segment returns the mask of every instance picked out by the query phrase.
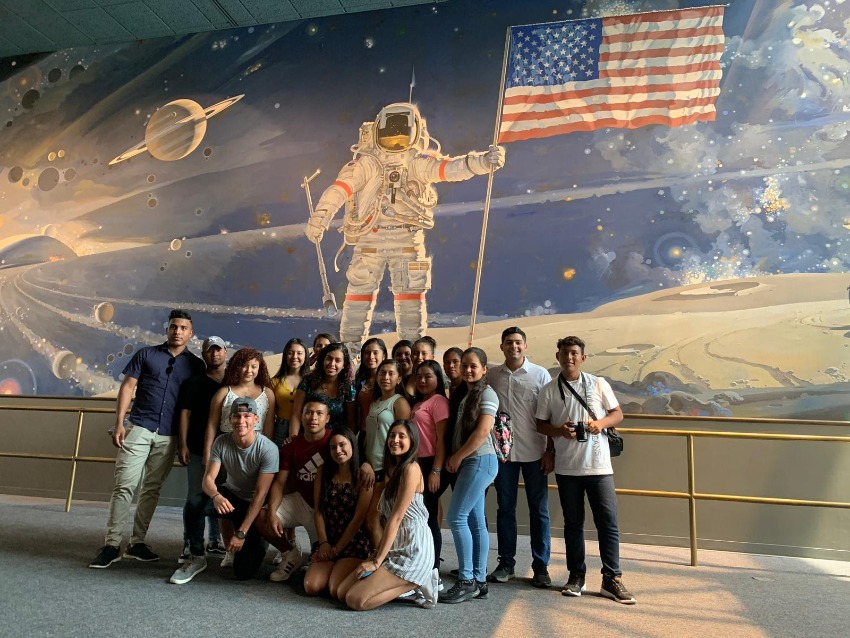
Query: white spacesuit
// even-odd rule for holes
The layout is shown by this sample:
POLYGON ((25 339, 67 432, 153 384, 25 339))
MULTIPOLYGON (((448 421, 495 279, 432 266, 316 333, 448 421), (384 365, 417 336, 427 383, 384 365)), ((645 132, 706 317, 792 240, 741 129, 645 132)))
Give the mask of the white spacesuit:
POLYGON ((354 253, 346 274, 348 285, 340 323, 341 341, 357 345, 368 335, 379 286, 387 267, 390 271, 398 338, 414 340, 420 337, 426 328, 427 315, 425 295, 431 286, 431 259, 426 255, 423 231, 434 227, 433 210, 437 203, 437 194, 432 185, 437 182, 463 181, 504 166, 505 153, 503 147, 491 146, 488 151, 450 157, 441 154, 439 143, 429 137, 425 121, 414 104, 396 103, 383 108, 374 122, 364 122, 360 129, 359 144, 352 146, 354 157, 339 173, 335 182, 322 194, 307 225, 306 235, 312 242, 319 242, 337 211, 345 204, 343 224, 344 245, 354 245, 354 253))

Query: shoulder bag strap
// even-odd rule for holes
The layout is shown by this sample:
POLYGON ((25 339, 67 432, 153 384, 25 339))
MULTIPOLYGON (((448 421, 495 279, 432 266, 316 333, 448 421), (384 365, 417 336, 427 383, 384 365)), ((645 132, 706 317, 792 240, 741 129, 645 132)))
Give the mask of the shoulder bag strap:
MULTIPOLYGON (((558 386, 562 399, 566 404, 566 396, 562 386, 566 386, 569 391, 575 397, 590 416, 593 421, 598 420, 595 414, 583 397, 581 397, 569 383, 564 379, 562 374, 559 374, 558 379, 558 386)), ((585 383, 583 375, 580 377, 583 383, 585 383)))

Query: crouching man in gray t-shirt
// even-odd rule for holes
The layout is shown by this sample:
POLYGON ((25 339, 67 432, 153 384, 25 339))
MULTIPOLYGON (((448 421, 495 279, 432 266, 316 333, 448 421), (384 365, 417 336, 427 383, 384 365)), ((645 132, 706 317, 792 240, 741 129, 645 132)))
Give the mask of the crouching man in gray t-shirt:
MULTIPOLYGON (((211 499, 217 515, 221 520, 221 528, 227 549, 235 554, 233 566, 237 580, 254 578, 262 563, 266 549, 265 543, 253 524, 265 501, 269 489, 279 467, 279 452, 273 442, 253 428, 259 419, 257 404, 249 396, 235 399, 230 409, 230 421, 233 431, 219 436, 213 444, 203 481, 203 490, 211 499), (220 488, 214 482, 222 466, 228 475, 225 482, 220 488)), ((182 584, 188 582, 207 567, 205 557, 193 557, 191 562, 184 564, 171 578, 171 583, 182 584)))

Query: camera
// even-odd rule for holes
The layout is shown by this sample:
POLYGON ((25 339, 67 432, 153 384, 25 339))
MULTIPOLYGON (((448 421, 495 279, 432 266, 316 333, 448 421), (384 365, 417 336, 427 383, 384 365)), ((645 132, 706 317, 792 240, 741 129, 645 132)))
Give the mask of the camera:
POLYGON ((576 437, 576 441, 581 442, 587 442, 588 440, 586 424, 580 421, 574 424, 574 430, 576 437))

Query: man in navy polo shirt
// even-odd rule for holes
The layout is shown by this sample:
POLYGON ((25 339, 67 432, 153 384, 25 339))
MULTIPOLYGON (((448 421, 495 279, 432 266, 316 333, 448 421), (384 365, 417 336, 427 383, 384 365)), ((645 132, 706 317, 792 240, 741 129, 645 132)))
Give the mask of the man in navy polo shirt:
POLYGON ((161 488, 173 465, 177 446, 178 423, 177 400, 181 384, 194 375, 205 373, 205 363, 186 348, 193 334, 192 320, 187 310, 171 310, 167 331, 167 341, 163 344, 139 349, 124 369, 124 377, 118 392, 115 427, 110 432, 113 444, 120 450, 116 459, 114 488, 111 496, 105 544, 88 567, 104 569, 121 558, 120 547, 124 528, 135 490, 139 485, 139 495, 132 536, 124 556, 142 561, 156 561, 159 557, 143 542, 158 501, 161 488), (127 414, 135 390, 132 410, 127 414))

